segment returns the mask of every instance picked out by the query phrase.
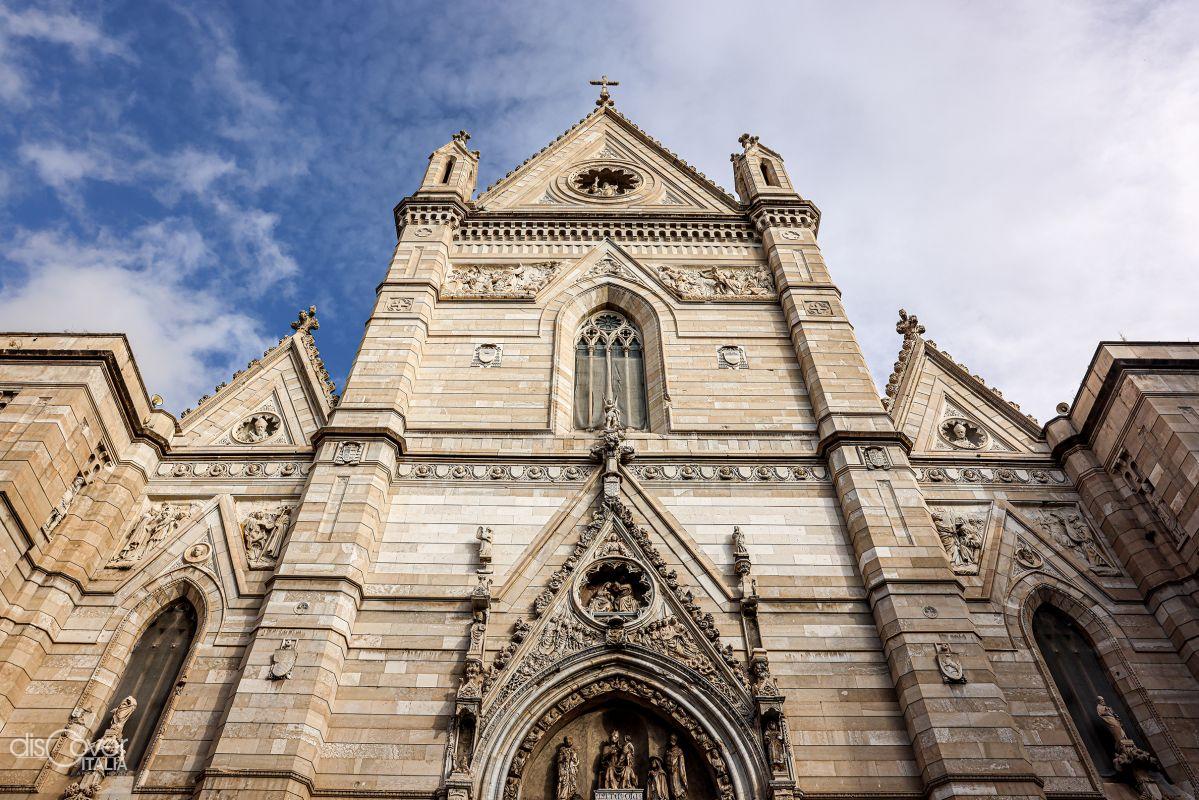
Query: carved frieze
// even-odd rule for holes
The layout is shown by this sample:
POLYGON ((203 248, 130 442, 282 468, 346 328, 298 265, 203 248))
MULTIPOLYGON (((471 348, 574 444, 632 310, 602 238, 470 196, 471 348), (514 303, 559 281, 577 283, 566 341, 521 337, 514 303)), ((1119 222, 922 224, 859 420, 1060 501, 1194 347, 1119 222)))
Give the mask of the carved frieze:
POLYGON ((414 298, 409 296, 392 296, 387 299, 385 306, 386 312, 407 312, 412 310, 414 305, 414 298))
POLYGON ((158 478, 302 478, 307 476, 310 470, 310 464, 298 462, 260 461, 223 461, 215 462, 207 461, 187 462, 162 462, 155 471, 158 478))
POLYGON ((631 467, 634 474, 641 481, 793 482, 824 480, 828 476, 823 466, 789 465, 784 464, 766 465, 723 465, 683 463, 679 464, 639 464, 631 467))
POLYGON ((441 293, 443 299, 532 299, 557 273, 562 265, 562 261, 542 261, 538 262, 499 264, 456 264, 452 266, 441 293))
POLYGON ((497 481, 576 482, 586 480, 596 468, 589 465, 548 466, 534 465, 438 463, 432 462, 409 462, 398 465, 397 470, 399 479, 474 481, 497 481))
POLYGON ((1053 469, 994 467, 970 467, 915 467, 918 482, 930 484, 978 484, 1039 485, 1064 485, 1069 482, 1064 473, 1059 470, 1053 469))
POLYGON ((678 299, 695 301, 716 300, 722 301, 769 300, 776 296, 774 280, 770 269, 764 265, 728 266, 682 266, 659 264, 656 268, 658 276, 678 299))

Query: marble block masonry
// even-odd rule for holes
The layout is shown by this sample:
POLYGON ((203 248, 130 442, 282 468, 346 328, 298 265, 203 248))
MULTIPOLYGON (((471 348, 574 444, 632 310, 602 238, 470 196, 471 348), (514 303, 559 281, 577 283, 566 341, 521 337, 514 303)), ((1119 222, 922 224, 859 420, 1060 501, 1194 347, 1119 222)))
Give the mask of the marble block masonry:
MULTIPOLYGON (((593 111, 492 186, 476 189, 480 155, 461 131, 431 154, 422 184, 394 208, 396 243, 346 383, 337 393, 317 349, 317 308, 302 310, 289 335, 178 417, 157 406, 123 334, 0 333, 0 795, 35 798, 402 798, 406 800, 941 800, 945 798, 1194 798, 1199 747, 1199 345, 1173 342, 1100 342, 1074 399, 1041 425, 930 340, 915 314, 899 312, 895 371, 879 395, 817 241, 821 212, 799 192, 781 154, 747 133, 732 156, 732 195, 618 112, 606 76, 593 111)), ((920 305, 919 285, 895 304, 920 305)))

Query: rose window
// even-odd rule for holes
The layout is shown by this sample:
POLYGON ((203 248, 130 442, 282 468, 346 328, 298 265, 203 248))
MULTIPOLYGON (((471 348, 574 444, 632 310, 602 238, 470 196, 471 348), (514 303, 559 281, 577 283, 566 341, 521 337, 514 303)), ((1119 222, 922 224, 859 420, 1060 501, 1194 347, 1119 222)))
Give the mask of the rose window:
POLYGON ((634 192, 641 184, 641 178, 629 170, 619 167, 604 166, 587 169, 578 173, 572 178, 574 188, 586 194, 598 197, 619 197, 634 192))

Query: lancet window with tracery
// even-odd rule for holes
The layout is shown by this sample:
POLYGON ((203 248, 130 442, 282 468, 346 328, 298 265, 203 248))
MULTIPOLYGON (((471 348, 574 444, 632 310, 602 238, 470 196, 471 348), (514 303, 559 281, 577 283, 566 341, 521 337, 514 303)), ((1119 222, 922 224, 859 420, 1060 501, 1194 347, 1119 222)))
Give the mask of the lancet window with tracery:
POLYGON ((615 311, 604 311, 592 315, 582 326, 576 339, 574 397, 574 420, 576 428, 588 430, 604 427, 604 401, 611 398, 616 404, 622 425, 635 429, 648 429, 643 342, 640 333, 631 321, 615 311))

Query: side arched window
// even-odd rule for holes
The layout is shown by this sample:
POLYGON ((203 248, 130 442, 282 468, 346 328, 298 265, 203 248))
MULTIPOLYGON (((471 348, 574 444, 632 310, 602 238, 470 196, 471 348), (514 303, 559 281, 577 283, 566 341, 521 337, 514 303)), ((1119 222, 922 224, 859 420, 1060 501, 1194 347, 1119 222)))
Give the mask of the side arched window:
MULTIPOLYGON (((113 707, 130 695, 137 700, 137 707, 124 727, 125 745, 125 762, 128 770, 135 771, 141 767, 148 747, 158 726, 163 712, 171 697, 194 639, 197 627, 197 615, 191 603, 183 598, 169 605, 157 615, 135 645, 112 702, 113 707)), ((97 730, 105 731, 111 720, 110 712, 97 730)))
POLYGON ((1118 774, 1113 764, 1114 743, 1110 732, 1096 711, 1099 696, 1116 713, 1128 735, 1141 747, 1145 749, 1145 742, 1136 727, 1134 718, 1122 697, 1111 682, 1097 654, 1076 622, 1064 612, 1046 603, 1037 609, 1033 618, 1033 632, 1039 649, 1096 769, 1106 779, 1118 774))
POLYGON ((604 400, 610 398, 616 402, 621 424, 630 428, 644 430, 648 428, 644 356, 641 334, 633 323, 617 312, 605 311, 593 315, 583 323, 576 340, 574 388, 574 422, 576 428, 587 430, 603 427, 604 400))
POLYGON ((760 163, 760 169, 764 180, 768 186, 775 187, 781 186, 773 163, 768 159, 762 159, 760 163))

